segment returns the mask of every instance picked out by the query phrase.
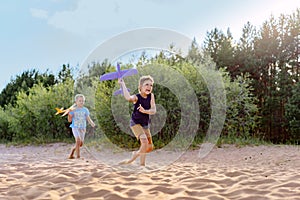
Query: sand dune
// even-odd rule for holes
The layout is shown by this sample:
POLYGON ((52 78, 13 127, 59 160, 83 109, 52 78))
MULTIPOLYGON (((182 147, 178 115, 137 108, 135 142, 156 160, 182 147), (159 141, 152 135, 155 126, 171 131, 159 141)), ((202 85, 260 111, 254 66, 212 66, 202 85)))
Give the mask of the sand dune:
MULTIPOLYGON (((239 148, 229 145, 222 148, 215 148, 205 157, 200 159, 198 150, 188 151, 173 163, 167 165, 161 162, 174 159, 172 152, 154 151, 149 156, 146 167, 139 166, 137 161, 130 165, 117 165, 122 156, 112 152, 101 155, 103 162, 86 149, 82 148, 82 155, 85 159, 67 159, 71 144, 53 144, 44 146, 6 147, 0 144, 0 199, 20 199, 24 200, 41 199, 110 199, 114 200, 131 199, 142 200, 146 199, 181 200, 206 199, 212 200, 231 199, 257 200, 266 199, 290 200, 300 199, 300 147, 294 146, 260 146, 239 148)), ((129 153, 122 153, 129 157, 129 153)))

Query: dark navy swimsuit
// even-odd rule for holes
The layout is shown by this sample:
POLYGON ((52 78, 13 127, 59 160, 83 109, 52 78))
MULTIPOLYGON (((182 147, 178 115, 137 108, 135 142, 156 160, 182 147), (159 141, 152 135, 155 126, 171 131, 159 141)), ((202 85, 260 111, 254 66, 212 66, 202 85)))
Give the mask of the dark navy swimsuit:
POLYGON ((139 94, 136 95, 138 99, 137 101, 134 105, 134 109, 133 111, 131 121, 132 119, 131 126, 132 126, 136 124, 140 124, 142 127, 147 128, 148 128, 149 122, 150 124, 150 119, 149 114, 141 113, 137 108, 141 105, 146 110, 150 109, 151 107, 151 92, 148 96, 147 94, 147 98, 144 98, 139 94), (133 122, 135 123, 132 123, 133 122))

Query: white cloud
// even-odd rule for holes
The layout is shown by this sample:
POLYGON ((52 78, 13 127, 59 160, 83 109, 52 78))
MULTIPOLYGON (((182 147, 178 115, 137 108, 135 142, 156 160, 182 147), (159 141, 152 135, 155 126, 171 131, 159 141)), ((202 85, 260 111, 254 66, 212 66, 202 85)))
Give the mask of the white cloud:
POLYGON ((177 1, 168 3, 165 1, 159 4, 156 0, 132 0, 128 1, 118 0, 112 1, 100 0, 79 0, 75 8, 71 10, 67 10, 55 13, 49 17, 48 23, 54 27, 86 37, 97 37, 101 36, 107 37, 124 31, 142 27, 158 27, 174 29, 179 26, 183 26, 188 19, 195 13, 195 9, 192 5, 177 1))
POLYGON ((124 11, 118 3, 110 1, 105 1, 105 4, 103 1, 91 0, 79 0, 76 8, 72 10, 68 10, 60 12, 56 12, 54 15, 49 18, 48 23, 56 28, 61 29, 83 36, 90 36, 95 34, 126 26, 129 24, 134 22, 130 20, 130 14, 133 10, 129 10, 129 12, 124 15, 124 11))
POLYGON ((32 16, 38 18, 43 19, 47 19, 48 17, 48 13, 47 11, 42 9, 30 8, 30 12, 32 16))

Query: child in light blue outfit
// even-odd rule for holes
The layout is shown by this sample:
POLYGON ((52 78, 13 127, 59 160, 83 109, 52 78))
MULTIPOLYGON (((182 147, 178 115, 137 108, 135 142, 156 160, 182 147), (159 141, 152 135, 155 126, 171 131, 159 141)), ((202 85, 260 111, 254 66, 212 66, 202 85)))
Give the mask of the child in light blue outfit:
POLYGON ((73 147, 71 153, 69 157, 69 159, 75 159, 74 154, 76 150, 76 154, 77 158, 80 158, 80 148, 83 144, 86 131, 86 121, 88 121, 91 126, 94 128, 95 124, 90 117, 90 115, 89 110, 85 107, 83 106, 85 102, 85 96, 81 94, 77 94, 75 97, 75 102, 76 106, 74 110, 70 111, 68 114, 68 122, 72 122, 70 126, 72 129, 73 134, 76 141, 75 147, 73 147))

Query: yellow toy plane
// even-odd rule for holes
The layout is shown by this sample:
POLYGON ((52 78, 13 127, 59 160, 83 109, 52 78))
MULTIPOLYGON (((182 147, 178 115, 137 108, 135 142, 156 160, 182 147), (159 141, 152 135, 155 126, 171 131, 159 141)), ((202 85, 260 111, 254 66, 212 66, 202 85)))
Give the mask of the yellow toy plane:
POLYGON ((63 107, 61 108, 55 108, 57 112, 56 111, 55 115, 62 114, 62 116, 64 116, 68 114, 68 113, 76 108, 76 104, 73 104, 73 105, 68 108, 69 109, 64 109, 63 107))

